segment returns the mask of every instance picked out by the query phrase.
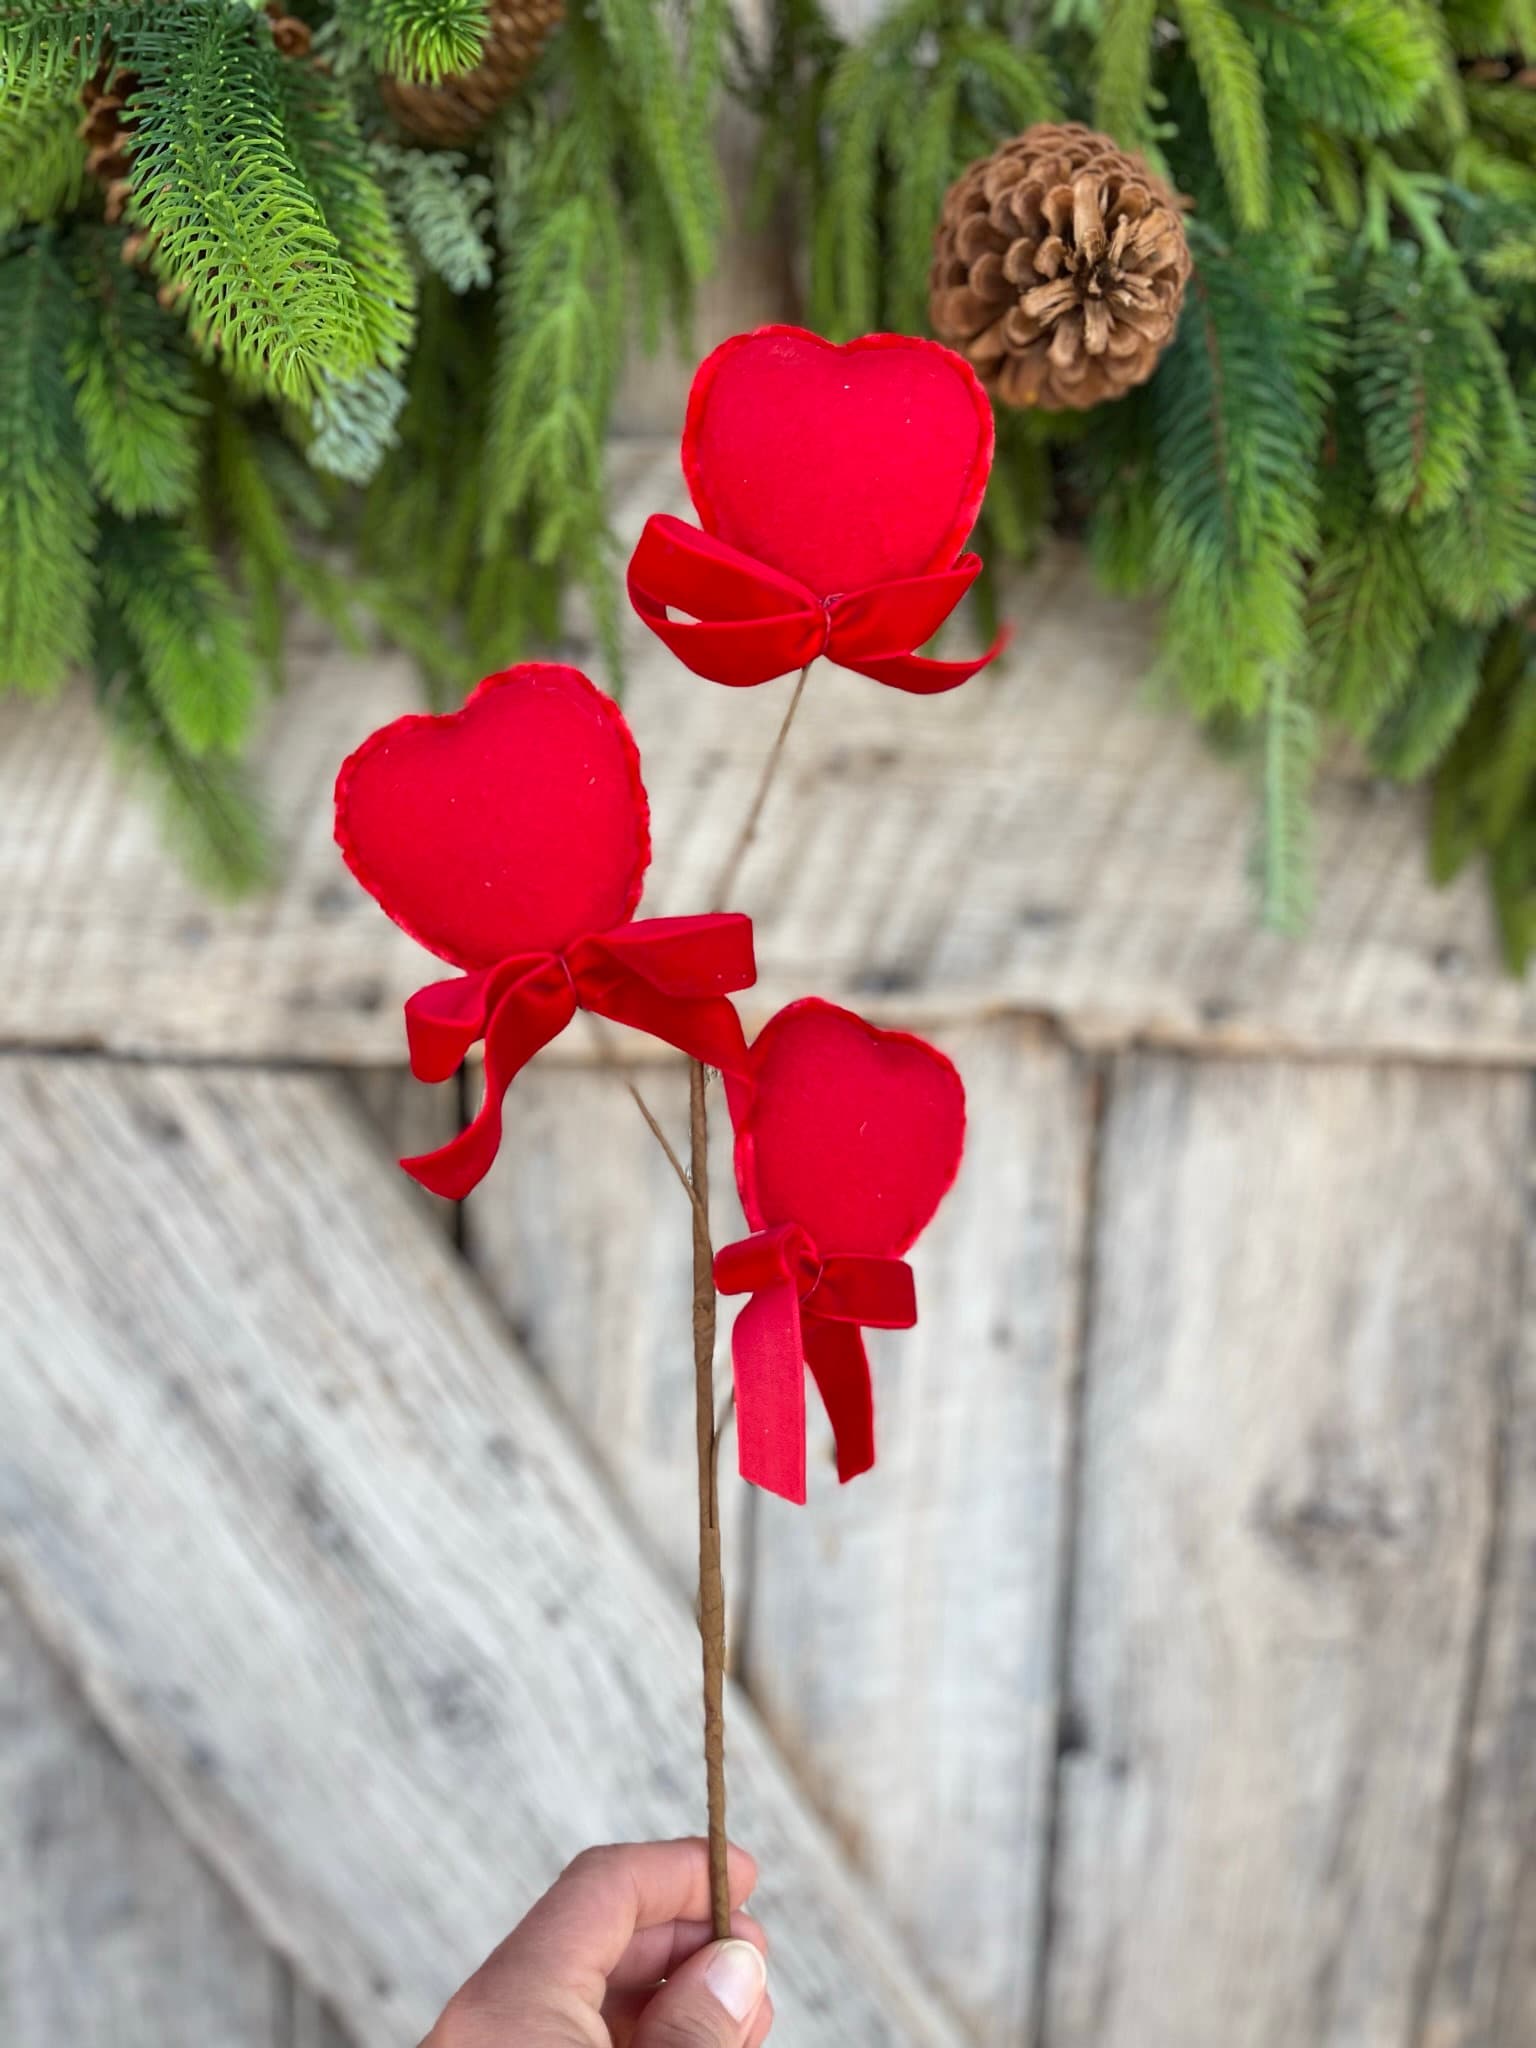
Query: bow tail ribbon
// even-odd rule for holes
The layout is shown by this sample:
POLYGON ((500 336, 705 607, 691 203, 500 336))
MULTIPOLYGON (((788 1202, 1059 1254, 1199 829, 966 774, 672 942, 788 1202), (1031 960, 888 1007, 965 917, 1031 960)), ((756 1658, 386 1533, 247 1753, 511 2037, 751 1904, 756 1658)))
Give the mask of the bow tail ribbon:
POLYGON ((848 1255, 820 1258, 805 1231, 788 1224, 724 1247, 715 1261, 715 1283, 722 1293, 751 1296, 736 1318, 732 1338, 740 1468, 746 1480, 800 1505, 806 1500, 806 1368, 812 1372, 833 1428, 839 1478, 846 1482, 874 1463, 873 1392, 861 1327, 910 1328, 916 1317, 911 1268, 899 1259, 848 1255))
POLYGON ((463 1200, 489 1170, 502 1140, 502 1100, 521 1067, 565 1028, 575 1014, 577 999, 571 978, 558 956, 508 961, 494 968, 422 988, 405 1005, 411 1068, 418 1080, 441 1081, 457 1071, 473 1044, 484 1038, 483 1100, 475 1117, 456 1137, 432 1152, 400 1160, 404 1170, 428 1191, 450 1200, 463 1200))
POLYGON ((891 687, 929 695, 957 687, 993 659, 1008 636, 1001 631, 983 656, 965 661, 934 661, 911 651, 933 636, 981 571, 979 556, 963 554, 950 569, 874 585, 824 600, 808 587, 668 513, 649 518, 628 567, 628 591, 636 612, 688 668, 705 678, 734 687, 753 686, 803 667, 819 655, 891 687))
POLYGON ((417 990, 405 1007, 411 1070, 418 1079, 436 1083, 456 1073, 473 1045, 484 1038, 484 1098, 472 1123, 441 1148, 400 1161, 404 1170, 432 1193, 462 1201, 490 1168, 501 1142, 503 1097, 523 1065, 567 1026, 580 1006, 647 1032, 738 1078, 748 1071, 747 1048, 730 993, 751 985, 756 976, 750 919, 736 913, 640 921, 577 940, 566 953, 522 956, 417 990))

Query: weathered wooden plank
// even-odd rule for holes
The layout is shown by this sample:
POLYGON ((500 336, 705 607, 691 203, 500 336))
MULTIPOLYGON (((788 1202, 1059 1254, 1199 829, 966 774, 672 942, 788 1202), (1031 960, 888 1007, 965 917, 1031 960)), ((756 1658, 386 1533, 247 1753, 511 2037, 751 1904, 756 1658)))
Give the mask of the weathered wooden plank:
MULTIPOLYGON (((691 1234, 687 1196, 618 1076, 610 1071, 556 1073, 536 1068, 521 1078, 508 1110, 510 1136, 494 1173, 465 1205, 465 1250, 506 1315, 523 1351, 600 1462, 615 1494, 631 1511, 636 1534, 692 1599, 697 1580, 696 1462, 691 1324, 691 1234)), ((711 1210, 717 1243, 743 1230, 732 1177, 729 1121, 719 1089, 711 1090, 711 1210)), ((633 1076, 677 1151, 687 1153, 687 1069, 674 1062, 640 1066, 633 1076)), ((744 1492, 727 1442, 720 1469, 728 1603, 734 1617, 744 1588, 740 1563, 744 1492)), ((722 1320, 715 1378, 722 1405, 730 1383, 725 1326, 722 1320)))
POLYGON ((967 1083, 969 1144, 960 1182, 916 1251, 921 1319, 914 1331, 874 1342, 880 1460, 869 1477, 840 1490, 825 1463, 807 1510, 760 1501, 745 1677, 770 1726, 933 1978, 988 2048, 1025 2040, 1034 1996, 1057 1722, 1057 1619, 1090 1126, 1089 1080, 1068 1056, 1019 1025, 998 1021, 947 1038, 967 1083))
MULTIPOLYGON (((322 1077, 18 1059, 0 1064, 0 1114, 10 1158, 0 1189, 0 1408, 0 1557, 117 1738, 279 1946, 371 2048, 416 2041, 447 1991, 583 1841, 685 1829, 699 1809, 697 1641, 684 1604, 660 1586, 463 1267, 379 1163, 375 1149, 322 1077)), ((759 1904, 776 1937, 775 1987, 786 2037, 805 2045, 952 2043, 955 2036, 810 1820, 745 1702, 732 1701, 730 1738, 734 1826, 765 1863, 759 1904)))
POLYGON ((80 1698, 4 1591, 0 1591, 0 2035, 8 2048, 60 2048, 60 2043, 111 2044, 111 2048, 286 2048, 282 2020, 291 2006, 283 1969, 223 1885, 184 1841, 151 1790, 101 1733, 80 1698))
MULTIPOLYGON (((1529 1060, 1536 1056, 1536 982, 1504 975, 1478 875, 1438 892, 1425 880, 1420 804, 1347 773, 1324 779, 1319 800, 1320 899, 1310 936, 1295 943, 1258 930, 1244 862, 1254 814, 1248 782, 1204 747, 1187 719, 1147 703, 1140 686, 1153 652, 1149 613, 1100 600, 1079 554, 1057 547, 1011 593, 1016 645, 991 671, 951 697, 914 699, 827 667, 817 670, 739 900, 757 916, 763 981, 752 1004, 760 1015, 810 987, 910 1019, 946 1020, 1002 1007, 1049 1013, 1082 1042, 1402 1052, 1435 1059, 1529 1060)), ((273 714, 265 755, 276 831, 288 857, 272 896, 233 910, 202 901, 159 850, 153 822, 122 791, 85 703, 0 703, 0 1042, 381 1064, 400 1059, 399 1002, 429 967, 344 875, 330 842, 330 786, 338 760, 365 731, 415 701, 410 668, 395 656, 350 661, 309 644, 295 654, 293 685, 273 714)), ((647 909, 660 914, 706 904, 784 703, 784 687, 720 690, 687 674, 631 623, 628 705, 646 756, 658 848, 647 909)), ((633 533, 647 510, 681 502, 675 452, 618 443, 618 525, 633 533)))
POLYGON ((1486 1610, 1468 1697, 1463 1766, 1453 1790, 1453 1845, 1447 1863, 1444 1897, 1425 1956, 1423 2012, 1411 2048, 1523 2048, 1536 2038, 1536 1292, 1536 1237, 1528 1226, 1521 1339, 1498 1382, 1499 1423, 1490 1472, 1496 1510, 1487 1564, 1486 1610))
MULTIPOLYGON (((449 1141, 461 1126, 460 1083, 456 1080, 443 1085, 423 1086, 404 1066, 356 1067, 335 1070, 333 1077, 344 1097, 353 1104, 389 1162, 431 1150, 449 1141)), ((401 1178, 421 1212, 452 1237, 459 1233, 459 1206, 431 1195, 401 1174, 401 1178)))
MULTIPOLYGON (((1400 2048, 1411 2036, 1423 1958, 1442 1891, 1495 1508, 1500 1378, 1516 1336, 1529 1093, 1523 1076, 1133 1059, 1116 1070, 1105 1131, 1085 1382, 1067 1752, 1062 1761, 1045 2040, 1062 2048, 1400 2048)), ((1534 1593, 1528 1553, 1520 1598, 1534 1593)))

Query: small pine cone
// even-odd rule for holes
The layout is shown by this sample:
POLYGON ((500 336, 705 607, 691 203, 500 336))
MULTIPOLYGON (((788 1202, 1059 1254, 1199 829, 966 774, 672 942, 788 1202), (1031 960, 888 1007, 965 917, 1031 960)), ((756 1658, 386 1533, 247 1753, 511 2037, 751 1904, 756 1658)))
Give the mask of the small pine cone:
POLYGON ((929 285, 933 332, 966 355, 989 390, 1005 404, 1054 410, 1089 408, 1148 380, 1175 330, 1192 265, 1178 199, 1144 161, 1082 124, 1039 124, 968 169, 945 197, 929 285))
POLYGON ((312 32, 308 24, 299 18, 288 14, 278 0, 268 0, 265 12, 270 22, 273 41, 278 53, 286 57, 303 59, 311 53, 312 32))
POLYGON ((132 121, 124 118, 123 110, 138 81, 135 73, 105 60, 81 88, 79 98, 84 113, 76 132, 86 144, 86 170, 102 187, 106 196, 106 218, 113 222, 120 219, 130 188, 132 121))
POLYGON ((380 94, 400 128, 416 140, 438 146, 455 146, 471 139, 518 90, 532 70, 548 37, 564 16, 564 0, 491 0, 488 27, 480 59, 474 67, 433 84, 414 83, 387 76, 379 78, 380 94))

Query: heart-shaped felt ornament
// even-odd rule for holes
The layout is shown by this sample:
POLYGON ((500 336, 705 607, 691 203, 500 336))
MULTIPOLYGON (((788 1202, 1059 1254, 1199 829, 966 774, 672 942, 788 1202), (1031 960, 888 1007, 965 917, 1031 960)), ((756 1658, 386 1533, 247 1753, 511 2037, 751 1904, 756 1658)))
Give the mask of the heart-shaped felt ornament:
POLYGON ((458 711, 441 716, 408 715, 373 733, 344 764, 336 787, 336 837, 350 870, 395 922, 437 955, 462 968, 486 967, 516 954, 561 952, 574 938, 624 922, 637 906, 650 856, 648 809, 634 740, 616 704, 573 667, 530 662, 486 678, 458 711))
POLYGON ((862 1328, 908 1328, 917 1318, 912 1273, 902 1258, 953 1182, 964 1146, 964 1090, 953 1064, 920 1038, 878 1029, 848 1010, 808 998, 779 1012, 756 1038, 745 1079, 726 1078, 737 1142, 736 1179, 753 1236, 721 1250, 714 1269, 721 1292, 750 1294, 732 1331, 741 1469, 747 1480, 799 1503, 806 1495, 805 1369, 814 1377, 832 1423, 840 1478, 851 1479, 874 1462, 873 1391, 862 1328))
POLYGON ((731 1085, 738 1185, 745 1215, 755 1230, 793 1223, 807 1231, 822 1252, 898 1256, 912 1245, 955 1180, 965 1141, 964 1087, 954 1065, 931 1044, 910 1034, 880 1029, 852 1011, 811 997, 782 1008, 764 1027, 751 1046, 752 1082, 731 1085))
POLYGON ((732 913, 634 922, 650 850, 647 807, 636 748, 620 710, 577 670, 559 664, 526 664, 486 679, 457 713, 404 717, 372 734, 342 766, 336 785, 336 836, 350 869, 393 920, 464 974, 418 990, 405 1005, 411 1067, 419 1079, 439 1082, 457 1070, 475 1043, 485 1040, 485 1090, 478 1116, 445 1147, 401 1163, 422 1185, 447 1198, 462 1199, 488 1171, 500 1142, 502 1097, 521 1066, 569 1023, 579 1007, 650 1033, 707 1063, 743 1075, 748 1053, 730 995, 755 979, 750 921, 732 913))
POLYGON ((961 549, 980 509, 992 462, 993 428, 989 403, 969 363, 937 343, 903 336, 872 334, 839 347, 798 328, 778 326, 726 340, 699 367, 690 395, 681 456, 700 526, 661 512, 648 518, 628 567, 627 588, 637 615, 696 673, 729 686, 753 686, 825 658, 883 684, 919 695, 948 691, 974 676, 999 651, 1002 633, 981 657, 940 661, 915 652, 935 635, 982 570, 979 557, 961 549))
POLYGON ((691 390, 682 444, 683 469, 701 524, 710 533, 825 597, 950 567, 976 521, 989 477, 994 423, 986 393, 964 358, 930 340, 876 333, 839 346, 793 326, 771 326, 724 341, 700 366, 691 390))

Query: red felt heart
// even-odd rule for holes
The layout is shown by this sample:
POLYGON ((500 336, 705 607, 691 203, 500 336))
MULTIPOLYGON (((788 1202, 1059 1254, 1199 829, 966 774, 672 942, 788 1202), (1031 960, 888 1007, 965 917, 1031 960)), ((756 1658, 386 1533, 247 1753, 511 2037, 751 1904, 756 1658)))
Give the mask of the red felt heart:
POLYGON ((925 1040, 880 1029, 847 1010, 810 997, 777 1012, 752 1045, 752 1084, 731 1089, 737 1130, 736 1172, 744 1210, 754 1231, 795 1222, 809 1232, 823 1256, 846 1252, 896 1257, 912 1244, 953 1182, 963 1149, 965 1116, 963 1084, 952 1063, 925 1040))
POLYGON ((825 597, 949 567, 973 526, 986 488, 994 443, 990 404, 972 369, 960 356, 932 341, 878 333, 838 346, 795 327, 771 326, 727 340, 703 362, 692 384, 683 441, 682 465, 704 529, 825 597))
POLYGON ((486 678, 459 711, 444 716, 404 716, 371 735, 343 765, 336 784, 336 837, 350 870, 397 924, 441 957, 463 968, 487 967, 515 955, 561 951, 580 936, 626 922, 637 906, 650 853, 648 814, 637 749, 619 708, 574 667, 530 662, 486 678))

